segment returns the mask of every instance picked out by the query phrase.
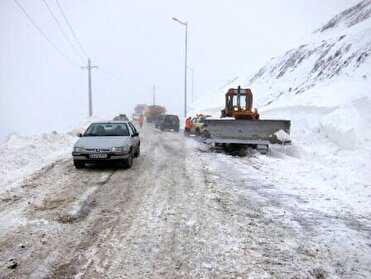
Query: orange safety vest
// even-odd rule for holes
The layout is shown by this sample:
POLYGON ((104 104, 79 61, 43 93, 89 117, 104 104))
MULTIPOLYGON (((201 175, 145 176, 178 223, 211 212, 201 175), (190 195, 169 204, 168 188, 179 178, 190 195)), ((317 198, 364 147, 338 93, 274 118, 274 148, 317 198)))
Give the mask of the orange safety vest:
POLYGON ((187 119, 185 123, 185 128, 190 129, 192 128, 192 124, 193 124, 191 119, 187 119))

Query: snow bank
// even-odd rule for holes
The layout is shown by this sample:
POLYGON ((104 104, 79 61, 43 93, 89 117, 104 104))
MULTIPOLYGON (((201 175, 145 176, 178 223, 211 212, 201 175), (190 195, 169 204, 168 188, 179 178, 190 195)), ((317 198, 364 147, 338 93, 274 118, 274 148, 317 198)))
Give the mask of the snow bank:
POLYGON ((76 133, 83 132, 91 122, 112 119, 106 116, 101 116, 99 117, 92 117, 84 120, 69 132, 65 134, 59 133, 55 131, 38 135, 27 136, 17 135, 12 135, 7 142, 0 144, 0 148, 2 152, 2 160, 0 160, 0 196, 5 195, 13 188, 18 187, 25 177, 32 174, 43 167, 61 159, 70 158, 73 146, 77 139, 76 133))
POLYGON ((2 160, 0 160, 0 194, 1 194, 15 186, 18 181, 26 176, 31 174, 37 170, 50 163, 61 158, 65 157, 71 152, 75 139, 72 135, 64 134, 58 134, 56 131, 51 133, 44 133, 40 135, 28 136, 21 136, 13 135, 7 142, 0 145, 0 149, 2 150, 2 160))

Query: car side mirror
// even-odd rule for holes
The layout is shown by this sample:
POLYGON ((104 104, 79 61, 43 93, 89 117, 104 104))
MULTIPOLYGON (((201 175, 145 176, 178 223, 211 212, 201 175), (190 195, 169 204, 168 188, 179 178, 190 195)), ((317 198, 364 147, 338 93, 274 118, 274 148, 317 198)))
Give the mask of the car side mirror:
POLYGON ((79 137, 82 137, 82 133, 77 133, 78 138, 79 137))
POLYGON ((138 134, 140 133, 136 132, 134 133, 133 133, 132 137, 136 137, 140 135, 138 134))

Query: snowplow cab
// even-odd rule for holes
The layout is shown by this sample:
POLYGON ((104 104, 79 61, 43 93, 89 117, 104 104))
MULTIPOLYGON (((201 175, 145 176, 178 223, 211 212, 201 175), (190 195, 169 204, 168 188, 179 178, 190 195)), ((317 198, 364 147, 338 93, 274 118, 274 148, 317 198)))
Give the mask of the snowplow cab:
POLYGON ((227 92, 225 96, 225 108, 221 112, 221 118, 229 117, 233 117, 236 119, 240 119, 255 120, 259 119, 259 114, 257 109, 253 107, 253 96, 252 91, 248 88, 242 89, 239 85, 238 88, 230 88, 227 92))

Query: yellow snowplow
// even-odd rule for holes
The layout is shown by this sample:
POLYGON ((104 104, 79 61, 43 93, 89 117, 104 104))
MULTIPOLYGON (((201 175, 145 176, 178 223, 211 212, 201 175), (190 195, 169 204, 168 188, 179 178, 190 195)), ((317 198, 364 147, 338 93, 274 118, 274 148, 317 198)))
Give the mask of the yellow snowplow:
MULTIPOLYGON (((250 89, 243 89, 239 86, 238 88, 232 88, 228 90, 225 96, 225 107, 221 112, 221 119, 211 118, 205 118, 204 130, 205 142, 231 149, 239 149, 249 147, 257 149, 262 153, 266 153, 270 143, 276 143, 280 141, 277 135, 290 135, 291 120, 261 120, 257 109, 253 107, 253 95, 250 89)), ((286 143, 290 142, 285 139, 280 143, 286 143)))

